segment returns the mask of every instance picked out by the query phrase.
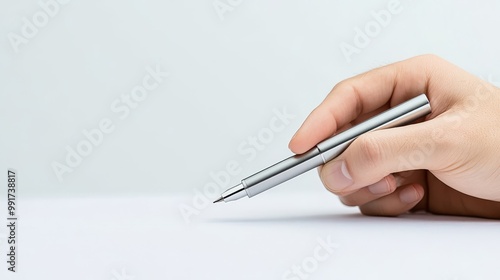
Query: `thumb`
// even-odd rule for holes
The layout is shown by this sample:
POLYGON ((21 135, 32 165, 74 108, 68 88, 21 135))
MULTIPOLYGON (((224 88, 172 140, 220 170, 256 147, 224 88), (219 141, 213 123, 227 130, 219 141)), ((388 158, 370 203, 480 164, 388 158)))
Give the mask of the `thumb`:
POLYGON ((390 174, 408 170, 437 168, 441 163, 442 155, 445 151, 442 139, 444 133, 437 120, 432 120, 406 126, 376 131, 362 135, 355 140, 340 156, 324 165, 320 172, 320 176, 323 183, 329 190, 335 193, 347 193, 375 183, 390 174))

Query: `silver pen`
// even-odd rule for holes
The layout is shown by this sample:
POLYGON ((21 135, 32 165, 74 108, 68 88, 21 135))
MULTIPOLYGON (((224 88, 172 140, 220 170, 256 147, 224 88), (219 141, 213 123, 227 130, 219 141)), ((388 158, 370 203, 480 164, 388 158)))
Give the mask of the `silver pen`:
POLYGON ((356 138, 365 133, 372 131, 404 125, 413 121, 430 113, 431 109, 430 104, 425 94, 422 94, 377 115, 351 128, 333 136, 321 142, 308 151, 302 154, 292 156, 246 178, 241 180, 241 183, 229 189, 222 193, 221 197, 213 203, 226 202, 236 200, 246 196, 252 197, 316 167, 317 167, 333 159, 342 153, 356 138))

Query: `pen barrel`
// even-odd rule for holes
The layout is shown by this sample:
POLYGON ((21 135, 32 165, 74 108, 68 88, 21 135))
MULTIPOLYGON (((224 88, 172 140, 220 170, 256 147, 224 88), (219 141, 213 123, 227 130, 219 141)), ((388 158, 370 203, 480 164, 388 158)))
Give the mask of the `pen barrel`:
POLYGON ((324 163, 318 148, 314 147, 314 148, 305 153, 298 155, 294 155, 267 168, 246 178, 241 181, 245 188, 248 197, 254 196, 262 192, 301 174, 314 168, 324 163))
POLYGON ((357 125, 349 129, 319 143, 318 145, 305 153, 292 156, 265 169, 246 178, 241 181, 248 196, 251 197, 284 182, 333 159, 339 155, 359 136, 367 132, 404 125, 430 113, 431 109, 429 102, 424 93, 396 106, 357 125))
POLYGON ((319 143, 316 146, 321 153, 325 162, 332 160, 343 152, 356 138, 365 133, 377 130, 405 125, 413 121, 430 113, 431 109, 430 104, 425 94, 420 94, 420 95, 396 106, 357 125, 349 129, 319 143))

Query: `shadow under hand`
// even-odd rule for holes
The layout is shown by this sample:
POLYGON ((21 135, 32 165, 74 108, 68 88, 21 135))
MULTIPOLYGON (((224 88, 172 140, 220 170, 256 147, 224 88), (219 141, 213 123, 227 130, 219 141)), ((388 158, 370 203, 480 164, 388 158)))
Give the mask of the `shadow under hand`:
POLYGON ((390 222, 392 221, 400 223, 432 222, 447 223, 466 222, 471 223, 491 223, 498 224, 498 222, 493 220, 478 218, 456 216, 436 215, 425 213, 410 213, 394 217, 365 216, 359 213, 339 214, 326 214, 312 214, 296 216, 271 216, 249 217, 213 218, 204 220, 205 222, 212 223, 365 223, 363 224, 371 223, 390 222))

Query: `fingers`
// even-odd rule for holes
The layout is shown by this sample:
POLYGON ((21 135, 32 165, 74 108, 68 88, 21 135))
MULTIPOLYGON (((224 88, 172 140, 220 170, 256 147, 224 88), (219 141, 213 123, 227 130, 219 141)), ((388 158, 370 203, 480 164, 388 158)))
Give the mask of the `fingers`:
POLYGON ((391 194, 372 201, 360 206, 361 212, 366 215, 379 216, 397 216, 407 212, 414 208, 424 196, 424 191, 423 187, 417 184, 409 184, 398 188, 391 194))
POLYGON ((397 181, 393 175, 389 175, 376 183, 353 192, 349 192, 345 194, 339 193, 335 193, 339 196, 342 203, 348 206, 359 206, 362 213, 366 215, 381 216, 396 216, 417 208, 417 204, 426 204, 423 200, 425 196, 424 188, 419 183, 406 184, 397 188, 397 181))
POLYGON ((374 200, 387 195, 395 191, 397 186, 394 176, 389 175, 378 182, 367 187, 365 187, 354 192, 346 194, 347 195, 338 194, 342 203, 348 206, 358 206, 363 205, 374 200))
POLYGON ((373 70, 343 81, 336 85, 322 103, 310 114, 289 143, 289 148, 295 153, 303 153, 334 133, 341 127, 349 123, 362 114, 368 113, 386 104, 391 107, 419 94, 427 91, 430 69, 428 60, 436 60, 436 57, 420 56, 373 70))
POLYGON ((428 121, 401 127, 371 132, 359 137, 337 158, 325 164, 320 172, 320 178, 327 189, 334 193, 348 193, 376 183, 388 175, 402 171, 420 169, 436 170, 445 165, 449 156, 448 150, 451 148, 441 139, 434 141, 431 136, 442 127, 442 122, 439 118, 428 121))
POLYGON ((340 195, 340 199, 342 203, 348 206, 359 206, 362 213, 366 215, 383 216, 396 216, 411 210, 424 198, 424 188, 419 184, 414 183, 401 186, 396 189, 396 182, 393 176, 389 175, 380 181, 374 184, 351 193, 344 195, 340 195))

